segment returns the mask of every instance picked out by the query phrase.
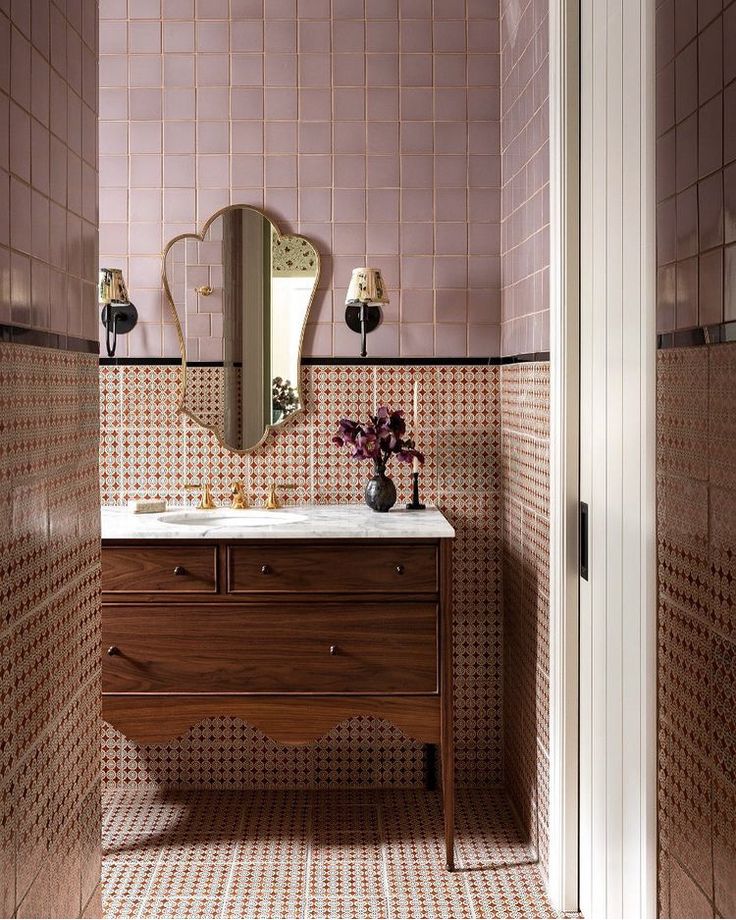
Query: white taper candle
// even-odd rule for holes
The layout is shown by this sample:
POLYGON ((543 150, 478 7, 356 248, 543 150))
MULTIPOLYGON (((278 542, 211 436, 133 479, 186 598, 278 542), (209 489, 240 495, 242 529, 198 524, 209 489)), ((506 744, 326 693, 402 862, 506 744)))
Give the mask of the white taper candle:
POLYGON ((414 385, 413 410, 413 429, 412 436, 416 444, 418 437, 419 402, 419 385, 418 380, 415 380, 414 385))

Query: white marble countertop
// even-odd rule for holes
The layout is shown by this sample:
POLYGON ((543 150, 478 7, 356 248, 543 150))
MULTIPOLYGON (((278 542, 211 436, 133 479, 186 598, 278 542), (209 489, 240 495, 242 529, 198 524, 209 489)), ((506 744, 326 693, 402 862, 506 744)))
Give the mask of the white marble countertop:
POLYGON ((277 511, 254 508, 242 511, 220 508, 210 511, 198 511, 192 508, 170 508, 160 513, 134 513, 123 507, 103 507, 101 514, 102 540, 181 539, 221 539, 225 540, 250 539, 434 539, 455 537, 455 530, 435 506, 414 513, 398 506, 387 513, 376 513, 363 504, 343 505, 286 506, 277 511), (183 515, 194 523, 166 522, 161 519, 171 515, 174 519, 183 515), (252 526, 242 526, 249 520, 252 526))

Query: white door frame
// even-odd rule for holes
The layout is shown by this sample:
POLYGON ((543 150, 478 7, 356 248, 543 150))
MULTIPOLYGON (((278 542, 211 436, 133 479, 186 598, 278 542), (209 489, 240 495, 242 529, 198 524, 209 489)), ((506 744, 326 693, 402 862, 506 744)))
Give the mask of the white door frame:
POLYGON ((586 917, 652 917, 656 915, 656 579, 655 532, 655 253, 654 0, 550 0, 551 447, 550 692, 550 898, 559 911, 581 909, 586 917), (579 580, 578 509, 581 498, 590 508, 589 582, 579 580))
POLYGON ((579 213, 579 91, 579 27, 578 0, 549 0, 550 187, 550 504, 550 684, 549 895, 557 911, 574 912, 578 910, 578 707, 578 592, 579 378, 579 213))

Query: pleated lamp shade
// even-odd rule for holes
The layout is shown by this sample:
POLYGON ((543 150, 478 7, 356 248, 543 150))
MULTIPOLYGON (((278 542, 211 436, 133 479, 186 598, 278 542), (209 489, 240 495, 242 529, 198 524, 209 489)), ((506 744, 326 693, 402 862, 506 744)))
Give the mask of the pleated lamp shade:
POLYGON ((376 304, 389 303, 380 269, 368 267, 360 267, 353 270, 345 302, 346 304, 357 303, 367 303, 376 304))

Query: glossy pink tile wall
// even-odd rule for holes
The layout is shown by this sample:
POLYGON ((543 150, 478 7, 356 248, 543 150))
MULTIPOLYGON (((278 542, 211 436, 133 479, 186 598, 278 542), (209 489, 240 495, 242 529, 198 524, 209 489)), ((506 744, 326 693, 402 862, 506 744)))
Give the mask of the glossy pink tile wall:
MULTIPOLYGON (((16 343, 28 334, 12 329, 12 342, 0 341, 0 917, 100 917, 101 822, 99 608, 98 362, 96 355, 16 343)), ((97 0, 0 0, 0 323, 44 333, 36 339, 77 348, 68 338, 97 340, 97 0)))
POLYGON ((548 98, 548 0, 501 0, 501 109, 502 201, 501 207, 502 295, 501 355, 524 354, 549 350, 549 121, 548 98))
POLYGON ((736 3, 700 3, 663 0, 657 6, 657 91, 656 106, 657 142, 657 240, 658 290, 657 329, 663 332, 736 320, 736 122, 733 114, 736 109, 736 3))
MULTIPOLYGON (((500 368, 501 475, 503 502, 502 534, 504 637, 504 761, 506 785, 526 835, 536 851, 544 874, 548 867, 549 734, 549 363, 529 362, 500 368)), ((501 355, 516 355, 549 350, 549 133, 548 98, 548 0, 501 0, 502 296, 501 355)))
POLYGON ((0 917, 78 917, 99 890, 101 847, 101 772, 100 763, 101 695, 99 581, 98 376, 97 356, 0 342, 0 917))
MULTIPOLYGON (((659 349, 657 362, 658 742, 658 873, 659 915, 665 917, 725 917, 736 915, 736 735, 734 727, 736 672, 736 410, 736 344, 732 343, 659 349)), ((657 39, 656 58, 658 331, 664 332, 736 321, 736 3, 659 1, 656 12, 657 39)))
POLYGON ((91 0, 66 2, 0 2, 0 230, 0 322, 89 339, 98 338, 96 307, 97 239, 97 4, 91 0))
POLYGON ((382 267, 392 296, 382 326, 371 338, 371 353, 378 356, 485 356, 498 354, 500 307, 499 23, 496 0, 216 0, 101 0, 101 259, 124 269, 142 321, 124 343, 121 354, 175 356, 179 349, 159 283, 160 253, 167 238, 194 229, 214 210, 235 201, 264 207, 285 229, 309 235, 323 254, 323 273, 306 340, 307 355, 356 355, 356 338, 342 322, 344 292, 353 266, 372 263, 382 267))

